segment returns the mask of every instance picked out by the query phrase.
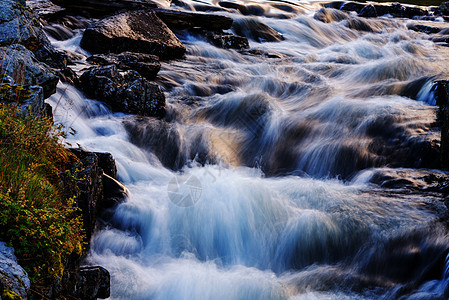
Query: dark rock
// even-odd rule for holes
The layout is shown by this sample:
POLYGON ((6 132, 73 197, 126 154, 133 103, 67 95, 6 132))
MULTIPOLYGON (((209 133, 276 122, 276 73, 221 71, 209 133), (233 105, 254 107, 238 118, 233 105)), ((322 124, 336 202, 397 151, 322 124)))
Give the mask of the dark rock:
POLYGON ((363 9, 359 12, 359 16, 362 17, 367 17, 371 18, 379 16, 378 15, 376 9, 372 4, 369 4, 362 8, 363 9))
POLYGON ((207 39, 213 44, 218 47, 226 49, 245 49, 249 48, 249 44, 247 39, 244 37, 238 36, 231 34, 208 32, 206 34, 207 39))
POLYGON ((38 16, 29 9, 20 4, 14 0, 2 0, 0 3, 0 46, 6 46, 14 44, 20 44, 31 50, 39 61, 43 62, 52 67, 61 67, 65 66, 64 57, 59 54, 53 47, 44 33, 38 20, 38 16))
POLYGON ((449 2, 442 2, 439 7, 435 10, 435 14, 438 15, 440 15, 449 16, 449 2))
POLYGON ((360 11, 367 5, 362 3, 356 2, 345 2, 340 8, 340 10, 347 11, 355 11, 356 13, 360 13, 360 11))
POLYGON ((178 29, 186 29, 201 28, 212 31, 216 31, 229 29, 233 23, 232 19, 228 17, 220 15, 201 13, 184 12, 180 11, 173 10, 159 9, 155 9, 156 14, 168 27, 178 29))
POLYGON ((61 82, 68 83, 69 83, 76 86, 77 85, 79 84, 79 79, 77 75, 71 68, 67 67, 58 71, 58 75, 61 82))
POLYGON ((441 125, 441 144, 440 148, 441 162, 441 168, 449 168, 449 81, 445 80, 439 80, 434 83, 432 90, 434 92, 436 103, 439 107, 437 115, 439 121, 441 125))
POLYGON ((341 21, 350 17, 347 13, 331 8, 322 8, 316 12, 314 16, 315 19, 325 23, 328 23, 341 21))
POLYGON ((104 66, 114 64, 118 69, 127 70, 133 70, 138 72, 142 76, 149 80, 154 80, 156 76, 159 71, 161 66, 157 56, 146 54, 127 52, 119 54, 97 55, 92 56, 87 59, 88 62, 104 66))
POLYGON ((47 98, 56 92, 56 86, 58 82, 58 77, 49 70, 48 66, 37 61, 34 54, 21 45, 16 44, 6 47, 0 47, 0 57, 1 73, 11 76, 14 80, 14 84, 27 86, 38 85, 42 86, 43 92, 43 97, 47 98))
POLYGON ((119 204, 124 202, 128 196, 128 191, 126 187, 118 181, 107 174, 103 174, 104 199, 102 203, 100 208, 102 212, 109 209, 115 208, 119 204))
POLYGON ((161 117, 165 114, 165 97, 158 85, 149 82, 134 71, 127 71, 119 72, 114 64, 106 67, 94 67, 84 73, 80 78, 80 86, 87 96, 99 100, 104 101, 110 106, 112 110, 122 112, 146 116, 161 117))
POLYGON ((412 24, 408 26, 408 29, 411 30, 419 32, 423 32, 429 34, 431 34, 440 32, 441 29, 437 27, 430 26, 421 24, 412 24))
POLYGON ((26 299, 28 292, 30 288, 30 281, 26 272, 17 262, 17 260, 14 254, 14 249, 7 246, 5 242, 0 242, 0 299, 26 299), (10 298, 5 297, 9 296, 10 298))
POLYGON ((78 193, 76 196, 77 205, 81 210, 81 214, 86 235, 86 241, 89 242, 94 229, 98 211, 98 205, 103 201, 103 172, 98 163, 98 157, 95 153, 86 151, 79 149, 70 149, 73 154, 80 160, 74 164, 72 168, 72 172, 77 178, 76 184, 78 189, 78 193))
POLYGON ((148 0, 82 0, 51 0, 56 4, 67 9, 67 11, 85 16, 92 17, 102 17, 110 15, 122 11, 139 10, 153 8, 159 7, 155 1, 148 0))
POLYGON ((180 58, 184 56, 186 48, 162 21, 158 18, 154 12, 148 11, 136 11, 132 12, 128 12, 106 18, 95 23, 85 31, 80 45, 85 49, 93 53, 121 53, 127 51, 152 54, 157 56, 161 59, 171 59, 180 58))
POLYGON ((103 172, 114 179, 117 179, 117 170, 115 160, 111 154, 107 152, 102 153, 100 152, 95 152, 98 158, 98 162, 100 167, 102 168, 103 172))
POLYGON ((220 6, 225 8, 234 9, 238 11, 242 14, 245 15, 249 15, 249 11, 245 5, 238 3, 234 2, 222 1, 221 1, 217 4, 220 6))
POLYGON ((81 299, 90 300, 94 300, 98 298, 103 299, 110 297, 110 275, 108 271, 104 268, 100 266, 95 266, 91 267, 84 267, 80 269, 79 274, 79 281, 77 285, 76 292, 76 296, 81 299))
POLYGON ((265 24, 255 19, 242 18, 242 19, 235 20, 232 26, 232 29, 237 35, 247 37, 245 38, 251 39, 258 42, 275 42, 284 40, 283 36, 272 28, 265 24))

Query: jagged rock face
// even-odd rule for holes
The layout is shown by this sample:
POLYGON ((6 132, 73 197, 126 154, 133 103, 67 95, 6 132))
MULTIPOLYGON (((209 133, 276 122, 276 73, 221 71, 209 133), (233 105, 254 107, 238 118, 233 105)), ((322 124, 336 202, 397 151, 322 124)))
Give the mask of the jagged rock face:
POLYGON ((118 69, 125 70, 133 70, 137 72, 142 76, 149 80, 154 80, 161 67, 158 57, 150 54, 146 54, 129 52, 125 52, 120 54, 94 55, 88 58, 87 61, 98 65, 115 65, 118 69))
POLYGON ((41 116, 46 115, 46 106, 44 102, 43 93, 42 87, 38 86, 33 86, 25 87, 20 85, 8 84, 0 84, 0 102, 15 104, 19 104, 21 108, 20 111, 23 113, 31 114, 35 116, 41 116))
POLYGON ((53 67, 59 68, 64 67, 65 63, 64 56, 56 51, 50 43, 43 31, 37 17, 32 11, 24 6, 25 5, 24 1, 8 0, 2 0, 0 3, 0 46, 5 46, 13 44, 19 44, 23 45, 34 53, 36 58, 40 61, 45 63, 53 67))
POLYGON ((151 11, 134 11, 132 12, 127 12, 103 19, 93 24, 85 32, 81 41, 81 47, 93 53, 120 53, 128 51, 144 53, 156 55, 161 59, 174 59, 183 57, 186 51, 185 47, 163 22, 151 11))
POLYGON ((17 44, 6 47, 0 47, 0 59, 1 73, 8 75, 14 80, 14 84, 26 86, 38 85, 42 87, 44 98, 47 98, 56 92, 56 86, 59 80, 57 76, 49 70, 48 66, 37 61, 33 53, 25 48, 24 46, 17 44))
POLYGON ((165 97, 162 91, 158 85, 150 82, 134 71, 118 71, 115 65, 111 65, 104 67, 98 67, 92 68, 84 73, 80 78, 80 86, 87 96, 91 98, 106 102, 114 111, 140 115, 145 116, 162 117, 165 113, 165 97))
POLYGON ((14 254, 14 249, 6 246, 6 243, 0 241, 0 300, 2 295, 14 295, 22 297, 22 299, 26 299, 28 291, 30 288, 30 282, 27 274, 25 270, 19 265, 18 266, 17 260, 14 254))

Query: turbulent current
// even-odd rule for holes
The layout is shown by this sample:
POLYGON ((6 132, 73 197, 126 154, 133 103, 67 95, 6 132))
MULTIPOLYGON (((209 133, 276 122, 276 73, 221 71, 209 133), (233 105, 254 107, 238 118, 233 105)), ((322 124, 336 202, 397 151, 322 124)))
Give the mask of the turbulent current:
MULTIPOLYGON (((50 99, 57 119, 70 133, 66 142, 89 150, 111 152, 116 160, 119 178, 131 192, 127 201, 118 206, 113 216, 93 237, 88 262, 108 269, 111 274, 111 299, 447 299, 449 274, 448 267, 449 237, 441 218, 447 211, 439 195, 422 191, 397 188, 404 181, 417 188, 426 187, 424 178, 444 173, 430 169, 438 167, 439 130, 435 125, 437 107, 431 88, 433 80, 448 77, 449 48, 438 46, 424 34, 409 30, 407 26, 419 21, 387 17, 363 19, 353 15, 327 24, 314 17, 319 4, 293 1, 247 3, 259 16, 246 16, 234 11, 216 12, 233 18, 250 41, 250 50, 241 51, 220 49, 187 32, 176 33, 187 48, 186 58, 164 63, 155 81, 163 87, 167 100, 167 115, 161 120, 109 112, 103 104, 86 98, 72 86, 59 84, 57 94, 50 99), (252 35, 250 26, 260 20, 284 36, 282 41, 267 42, 252 35)), ((54 45, 87 56, 79 46, 80 35, 54 45)), ((213 1, 209 2, 182 2, 180 9, 193 11, 219 5, 213 1)))

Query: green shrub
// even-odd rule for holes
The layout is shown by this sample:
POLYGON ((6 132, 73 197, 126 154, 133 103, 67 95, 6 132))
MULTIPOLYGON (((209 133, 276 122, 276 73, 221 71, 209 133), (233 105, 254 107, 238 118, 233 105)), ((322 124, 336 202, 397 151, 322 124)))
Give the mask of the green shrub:
POLYGON ((71 253, 81 254, 83 245, 83 235, 81 223, 74 199, 67 191, 66 186, 72 182, 70 173, 66 170, 72 158, 70 152, 66 150, 60 142, 61 132, 53 126, 51 120, 38 118, 18 113, 18 108, 0 103, 0 240, 6 241, 15 248, 19 262, 28 272, 33 284, 44 284, 61 277, 64 270, 64 264, 71 253))

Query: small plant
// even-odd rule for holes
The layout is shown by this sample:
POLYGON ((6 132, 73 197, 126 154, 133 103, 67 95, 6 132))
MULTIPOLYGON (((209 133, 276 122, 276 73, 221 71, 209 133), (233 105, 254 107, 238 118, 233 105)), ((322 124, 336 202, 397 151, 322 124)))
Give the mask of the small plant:
POLYGON ((47 119, 41 119, 25 114, 20 114, 17 107, 0 103, 0 240, 6 241, 15 248, 19 262, 27 271, 33 284, 44 284, 61 277, 64 270, 64 264, 69 256, 74 253, 81 254, 83 245, 83 237, 82 224, 75 204, 75 200, 67 189, 67 185, 73 185, 73 176, 66 170, 72 158, 70 152, 59 142, 62 132, 47 119))

